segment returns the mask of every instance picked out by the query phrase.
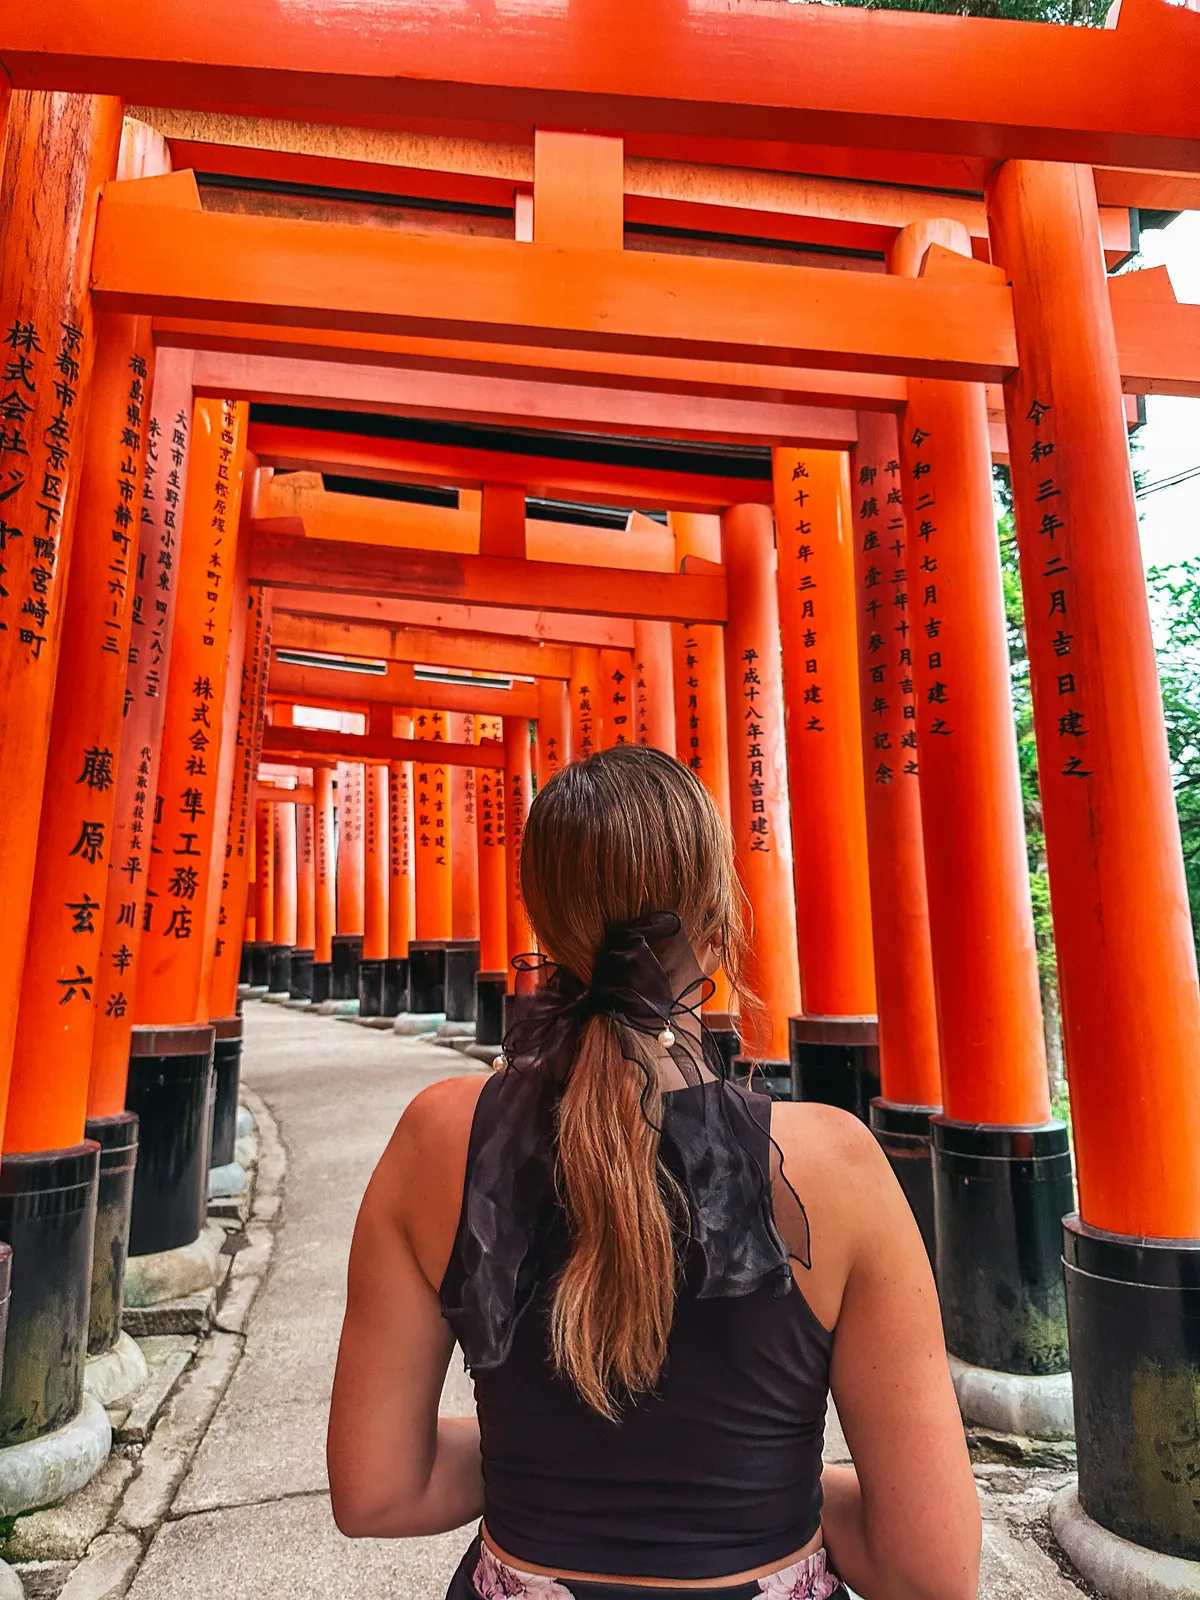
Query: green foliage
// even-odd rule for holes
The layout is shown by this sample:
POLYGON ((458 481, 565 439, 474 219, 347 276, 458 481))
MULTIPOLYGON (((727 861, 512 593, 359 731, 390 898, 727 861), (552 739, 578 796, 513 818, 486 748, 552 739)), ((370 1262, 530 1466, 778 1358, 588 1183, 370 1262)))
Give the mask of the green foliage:
POLYGON ((839 0, 840 4, 857 5, 870 9, 886 9, 1052 23, 1063 25, 1102 27, 1110 0, 839 0))
POLYGON ((1194 557, 1173 566, 1149 570, 1148 587, 1159 625, 1160 643, 1158 661, 1172 771, 1194 929, 1200 926, 1200 557, 1194 557))

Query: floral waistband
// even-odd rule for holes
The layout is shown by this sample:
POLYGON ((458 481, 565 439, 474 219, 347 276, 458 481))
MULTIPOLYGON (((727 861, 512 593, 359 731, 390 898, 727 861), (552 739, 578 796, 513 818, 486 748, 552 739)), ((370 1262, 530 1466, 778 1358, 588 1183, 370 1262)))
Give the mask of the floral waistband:
POLYGON ((581 1600, 616 1600, 617 1596, 643 1600, 669 1600, 681 1593, 710 1595, 713 1600, 823 1600, 830 1600, 841 1591, 838 1578, 828 1571, 824 1549, 775 1572, 753 1580, 699 1591, 685 1583, 676 1588, 651 1587, 587 1580, 571 1580, 570 1584, 560 1579, 515 1568, 502 1561, 486 1543, 481 1543, 474 1575, 474 1590, 481 1600, 581 1600))

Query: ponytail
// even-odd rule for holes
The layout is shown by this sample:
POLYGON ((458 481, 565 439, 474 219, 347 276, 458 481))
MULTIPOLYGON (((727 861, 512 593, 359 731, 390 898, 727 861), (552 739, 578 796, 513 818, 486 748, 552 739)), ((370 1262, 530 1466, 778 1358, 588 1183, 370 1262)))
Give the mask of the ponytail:
POLYGON ((620 1396, 652 1390, 662 1372, 674 1312, 676 1279, 675 1221, 686 1214, 680 1188, 659 1162, 660 1089, 654 1069, 642 1070, 637 1040, 630 1038, 631 1061, 623 1051, 617 1024, 607 1015, 590 1018, 559 1108, 557 1182, 571 1231, 571 1252, 557 1282, 552 1311, 552 1344, 556 1365, 593 1409, 616 1421, 620 1396))

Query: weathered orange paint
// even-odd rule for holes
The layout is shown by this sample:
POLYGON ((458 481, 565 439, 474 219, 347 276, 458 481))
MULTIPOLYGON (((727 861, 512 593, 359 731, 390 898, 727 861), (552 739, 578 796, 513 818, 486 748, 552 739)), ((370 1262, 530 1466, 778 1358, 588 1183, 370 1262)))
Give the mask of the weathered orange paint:
POLYGON ((605 749, 635 742, 635 712, 633 700, 633 652, 605 649, 599 652, 599 664, 601 695, 599 706, 602 725, 601 747, 605 749))
MULTIPOLYGON (((984 392, 981 386, 912 379, 899 433, 910 533, 907 604, 894 627, 908 623, 913 641, 925 857, 945 1113, 957 1121, 1002 1125, 1038 1124, 1049 1118, 1049 1095, 1012 703, 984 392)), ((932 243, 965 252, 968 242, 961 228, 926 224, 900 232, 890 260, 894 272, 915 273, 932 243)))
POLYGON ((904 483, 896 421, 891 415, 859 413, 859 441, 850 458, 857 514, 852 534, 859 647, 862 753, 880 1054, 881 1097, 894 1105, 941 1106, 941 1081, 922 829, 913 641, 877 624, 902 586, 895 573, 908 570, 913 543, 904 516, 904 483), (881 569, 891 576, 887 585, 875 581, 881 569), (888 502, 894 488, 902 498, 888 502))
MULTIPOLYGON (((707 624, 671 623, 674 691, 675 753, 707 787, 727 828, 731 828, 728 742, 725 685, 725 630, 707 624)), ((721 561, 721 526, 719 517, 670 511, 667 518, 675 542, 676 566, 690 558, 715 563, 721 561)), ((714 974, 714 993, 703 1009, 726 1013, 735 1008, 734 996, 722 969, 714 974)))
POLYGON ((336 859, 334 813, 334 772, 328 767, 317 766, 313 769, 314 788, 315 888, 314 963, 330 963, 332 956, 332 938, 336 928, 336 859))
POLYGON ((747 1054, 773 1061, 786 1061, 789 1055, 788 1018, 801 1009, 790 825, 779 618, 771 512, 759 506, 737 506, 726 512, 720 521, 731 603, 725 645, 731 821, 736 864, 751 912, 749 985, 769 1013, 768 1036, 758 1043, 743 1041, 747 1054))
POLYGON ((1200 996, 1121 404, 1115 343, 1099 251, 1092 174, 1084 168, 1020 161, 1002 166, 987 192, 994 252, 1012 280, 1022 364, 1005 393, 1049 870, 1082 1215, 1093 1226, 1124 1234, 1180 1239, 1200 1237, 1200 1081, 1200 996))
MULTIPOLYGON (((416 911, 416 937, 422 940, 451 938, 453 923, 452 898, 452 852, 453 842, 449 768, 439 763, 414 763, 414 844, 416 911)), ((414 731, 419 738, 440 742, 447 740, 450 714, 440 710, 417 712, 414 716, 414 731)))
POLYGON ((11 96, 0 177, 0 337, 15 399, 6 411, 4 468, 0 474, 0 565, 4 567, 0 641, 0 763, 10 810, 0 837, 0 876, 7 910, 0 922, 0 1125, 7 1100, 30 909, 73 525, 84 452, 86 416, 96 338, 87 278, 99 186, 117 171, 122 106, 115 100, 66 94, 17 92, 11 96), (55 383, 66 385, 66 403, 56 394, 55 383))
MULTIPOLYGON (((489 481, 481 485, 479 554, 524 560, 526 553, 526 490, 523 482, 489 481)), ((521 464, 519 459, 511 463, 519 472, 521 464)), ((496 464, 509 465, 501 456, 496 464)), ((490 459, 486 464, 489 469, 494 465, 490 459)))
POLYGON ((365 929, 364 784, 364 766, 357 763, 339 762, 337 766, 337 807, 336 930, 339 934, 363 934, 365 929))
MULTIPOLYGON (((480 943, 480 972, 506 972, 508 964, 507 869, 505 834, 505 771, 482 768, 478 770, 476 818, 479 880, 480 943)), ((478 718, 479 737, 503 739, 502 718, 478 718)))
POLYGON ((534 243, 621 250, 624 242, 624 149, 622 139, 609 136, 536 128, 534 138, 534 243))
POLYGON ((254 916, 257 938, 267 942, 273 942, 275 905, 274 884, 275 849, 274 804, 264 801, 257 801, 255 808, 254 846, 255 850, 254 905, 254 916))
POLYGON ((569 685, 571 717, 571 759, 584 759, 604 746, 604 682, 600 650, 578 645, 572 652, 572 673, 569 685))
POLYGON ((659 621, 645 621, 635 620, 635 639, 632 676, 633 742, 661 749, 672 755, 676 754, 675 708, 673 671, 672 624, 659 621))
POLYGON ((148 318, 99 318, 69 585, 62 620, 63 635, 46 770, 46 795, 53 800, 42 809, 5 1135, 6 1151, 28 1151, 68 1147, 82 1139, 96 1014, 105 1007, 123 1008, 129 1003, 123 989, 105 993, 97 980, 107 892, 138 540, 138 509, 143 478, 154 355, 148 318))
POLYGON ((273 883, 274 905, 273 934, 275 943, 294 947, 296 942, 297 904, 297 863, 296 808, 294 803, 280 802, 270 807, 274 829, 274 879, 273 883))
POLYGON ((389 818, 388 769, 386 765, 372 764, 365 767, 364 844, 364 935, 363 956, 368 959, 385 959, 389 952, 389 818))
POLYGON ((248 591, 246 627, 239 678, 234 756, 217 934, 213 951, 209 1008, 213 1017, 226 1017, 235 1014, 240 968, 240 946, 238 930, 242 928, 249 903, 249 885, 254 859, 253 826, 253 797, 261 743, 265 689, 272 623, 269 597, 260 587, 248 591))
POLYGON ((841 453, 776 449, 773 453, 778 590, 784 676, 789 782, 802 1000, 805 1013, 818 1016, 874 1016, 876 1003, 862 762, 851 511, 847 457, 841 453))
MULTIPOLYGON (((413 852, 413 765, 411 761, 396 761, 389 766, 389 957, 406 958, 415 925, 415 886, 413 852)), ((393 730, 397 737, 411 738, 413 722, 411 711, 396 711, 393 715, 393 730)))
POLYGON ((332 620, 295 613, 293 593, 281 593, 273 635, 278 649, 389 660, 497 674, 509 673, 567 680, 570 675, 570 650, 561 646, 430 628, 407 628, 361 620, 332 620))
MULTIPOLYGON (((508 960, 533 949, 534 941, 520 890, 520 863, 523 834, 532 792, 530 726, 525 718, 505 718, 504 723, 504 738, 507 760, 505 775, 504 814, 506 882, 506 916, 508 960)), ((515 974, 509 969, 509 988, 512 993, 515 974)))
POLYGON ((168 674, 174 628, 192 414, 191 357, 181 352, 159 352, 156 364, 141 501, 140 534, 108 866, 109 881, 100 954, 96 972, 99 993, 127 997, 124 1005, 104 1001, 95 1018, 87 1113, 89 1117, 114 1116, 124 1109, 133 1008, 140 954, 154 802, 157 791, 168 674))
MULTIPOLYGON (((384 624, 389 628, 401 629, 423 649, 458 649, 460 635, 474 635, 484 649, 498 644, 544 646, 551 664, 541 669, 551 676, 570 677, 569 645, 576 643, 632 647, 632 622, 624 618, 604 618, 519 608, 474 607, 454 602, 386 599, 362 594, 344 594, 309 588, 288 591, 277 598, 280 611, 311 617, 384 624), (565 665, 556 647, 565 647, 565 665)), ((474 664, 483 670, 527 670, 535 675, 533 666, 516 668, 510 658, 484 659, 474 664)), ((422 656, 430 665, 455 666, 463 664, 449 655, 422 656)))
MULTIPOLYGON (((480 937, 479 914, 479 875, 476 816, 478 771, 475 767, 461 766, 452 769, 449 775, 451 803, 452 895, 452 937, 456 939, 476 939, 480 937)), ((476 740, 476 719, 473 714, 458 712, 450 716, 450 737, 458 743, 473 744, 476 740)))
POLYGON ((224 697, 242 493, 247 406, 203 399, 195 403, 181 555, 177 579, 177 617, 172 644, 158 788, 159 805, 147 881, 148 923, 144 930, 139 963, 135 1022, 146 1024, 175 1025, 206 1020, 202 985, 224 709, 224 697))
MULTIPOLYGON (((571 702, 568 682, 555 678, 538 680, 537 725, 535 739, 535 776, 537 788, 541 789, 557 771, 571 759, 571 702)), ((488 726, 499 726, 499 718, 487 720, 488 726)))

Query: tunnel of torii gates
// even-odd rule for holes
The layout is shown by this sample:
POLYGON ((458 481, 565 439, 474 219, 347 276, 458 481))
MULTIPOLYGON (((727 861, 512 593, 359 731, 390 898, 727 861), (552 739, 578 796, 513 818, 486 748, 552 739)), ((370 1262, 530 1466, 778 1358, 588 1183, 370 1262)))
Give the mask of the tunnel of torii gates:
POLYGON ((485 1054, 500 1044, 512 956, 531 946, 516 873, 529 798, 563 762, 627 740, 675 751, 708 787, 728 824, 753 922, 753 986, 769 1013, 762 1037, 741 1039, 728 988, 718 983, 708 1018, 737 1072, 758 1066, 776 1093, 841 1103, 870 1122, 910 1198, 934 1261, 963 1414, 1002 1431, 1062 1438, 1075 1431, 1082 1509, 1095 1525, 1153 1552, 1200 1559, 1200 999, 1126 442, 1143 393, 1200 395, 1200 308, 1177 304, 1164 271, 1119 273, 1149 215, 1200 207, 1199 16, 1154 0, 1128 0, 1107 30, 806 6, 569 0, 517 8, 345 0, 338 7, 68 1, 6 9, 0 25, 0 104, 8 113, 0 196, 0 750, 0 1080, 5 1090, 0 1235, 12 1247, 10 1315, 0 1405, 0 1509, 11 1515, 26 1453, 86 1425, 108 1449, 91 1376, 118 1347, 124 1275, 147 1297, 163 1261, 200 1258, 209 1172, 232 1164, 243 994, 270 990, 420 1027, 473 1020, 485 1054), (991 483, 993 461, 1011 465, 1074 1137, 1051 1115, 991 483))

